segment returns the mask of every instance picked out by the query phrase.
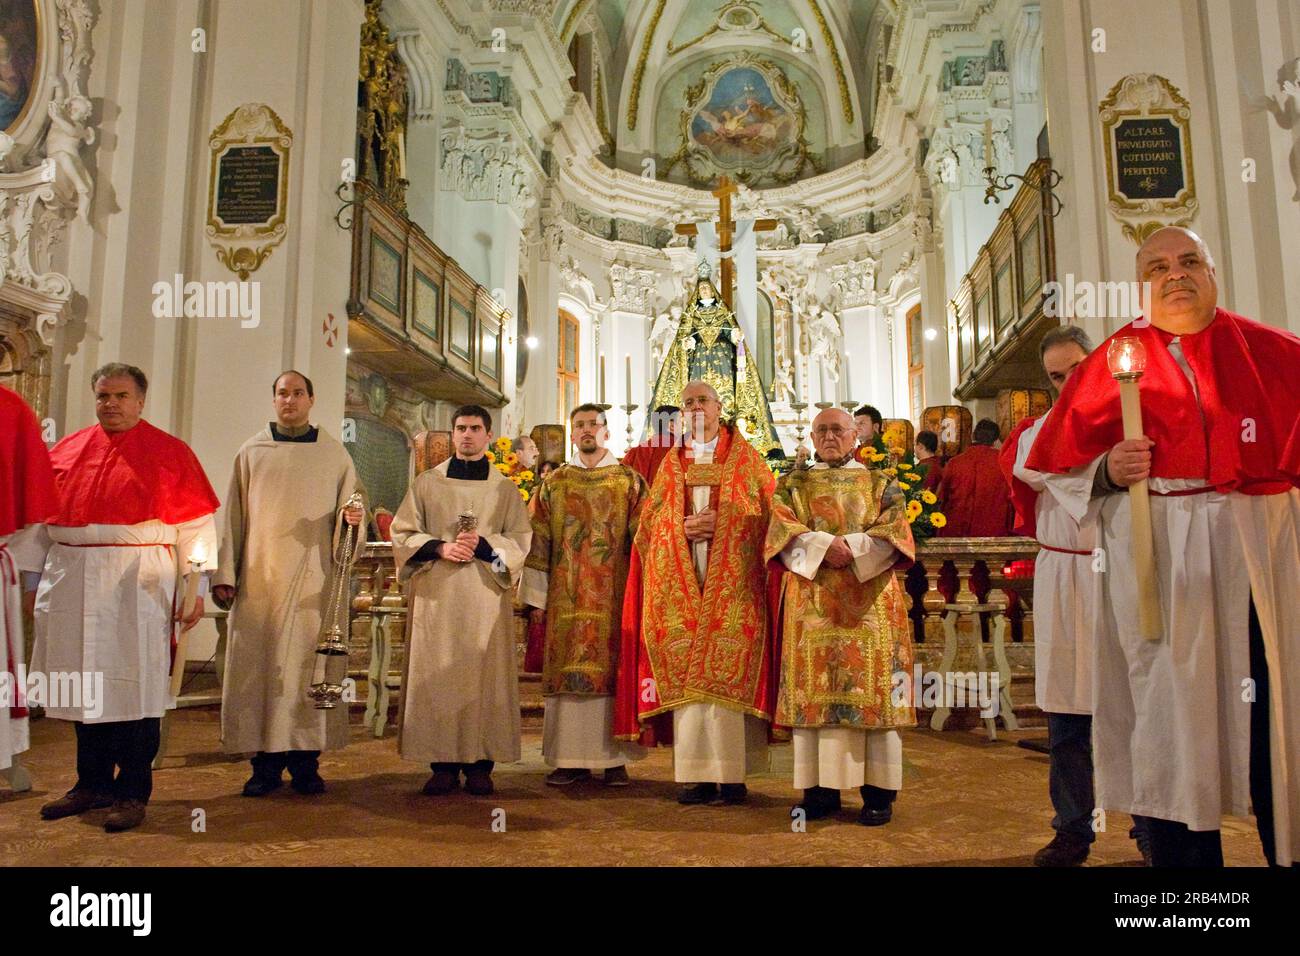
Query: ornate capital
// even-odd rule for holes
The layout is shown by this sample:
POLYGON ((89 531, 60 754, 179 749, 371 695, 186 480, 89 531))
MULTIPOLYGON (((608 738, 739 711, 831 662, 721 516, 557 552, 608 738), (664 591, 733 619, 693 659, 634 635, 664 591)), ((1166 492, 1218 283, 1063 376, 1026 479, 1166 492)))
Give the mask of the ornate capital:
POLYGON ((876 289, 876 276, 878 261, 869 256, 862 259, 831 266, 830 273, 832 293, 840 309, 844 309, 875 304, 877 294, 876 289))
POLYGON ((613 309, 644 315, 653 314, 656 285, 656 275, 653 270, 615 264, 610 269, 610 279, 612 294, 612 305, 613 309))
POLYGON ((507 135, 495 132, 484 135, 471 135, 460 125, 443 130, 440 189, 456 192, 468 201, 489 201, 510 205, 522 219, 538 199, 533 180, 533 171, 526 155, 507 135))

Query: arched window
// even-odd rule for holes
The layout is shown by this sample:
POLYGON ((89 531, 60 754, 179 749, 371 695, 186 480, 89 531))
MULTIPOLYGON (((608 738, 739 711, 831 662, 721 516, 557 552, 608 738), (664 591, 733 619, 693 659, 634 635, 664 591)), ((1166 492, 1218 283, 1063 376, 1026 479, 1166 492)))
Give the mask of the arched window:
POLYGON ((557 375, 558 375, 559 421, 568 422, 572 409, 579 405, 579 340, 580 324, 578 318, 561 308, 559 312, 559 332, 557 375))

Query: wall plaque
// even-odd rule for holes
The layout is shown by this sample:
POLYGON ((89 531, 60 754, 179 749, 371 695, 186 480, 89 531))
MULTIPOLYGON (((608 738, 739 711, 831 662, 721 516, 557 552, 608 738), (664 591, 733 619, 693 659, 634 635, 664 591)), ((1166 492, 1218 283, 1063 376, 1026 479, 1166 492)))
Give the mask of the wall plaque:
POLYGON ((288 194, 289 153, 293 136, 272 109, 262 104, 243 104, 226 117, 210 137, 211 162, 206 233, 215 248, 220 261, 245 281, 285 237, 288 194))
POLYGON ((1135 74, 1122 78, 1109 92, 1099 107, 1106 157, 1109 211, 1120 221, 1126 237, 1139 244, 1154 231, 1168 225, 1188 225, 1198 209, 1192 163, 1189 103, 1166 78, 1153 74, 1135 74))

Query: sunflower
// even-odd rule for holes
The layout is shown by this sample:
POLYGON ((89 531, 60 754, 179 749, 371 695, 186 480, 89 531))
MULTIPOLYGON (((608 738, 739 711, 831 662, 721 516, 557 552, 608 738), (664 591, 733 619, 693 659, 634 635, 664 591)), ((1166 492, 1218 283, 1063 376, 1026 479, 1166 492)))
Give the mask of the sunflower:
POLYGON ((497 463, 493 466, 504 475, 509 476, 510 467, 502 463, 497 463))
POLYGON ((907 520, 910 525, 916 522, 917 515, 908 513, 907 520))
POLYGON ((930 521, 932 526, 936 528, 943 528, 946 524, 946 518, 941 512, 935 512, 930 515, 930 521))
POLYGON ((936 496, 931 490, 923 490, 920 496, 922 502, 927 505, 934 505, 938 501, 936 496))
POLYGON ((898 482, 900 488, 905 491, 909 491, 912 485, 902 481, 898 482))
POLYGON ((503 460, 505 464, 513 468, 519 461, 518 455, 512 451, 506 451, 503 457, 503 460))
POLYGON ((520 474, 512 474, 508 476, 516 486, 520 485, 523 479, 520 474))
POLYGON ((519 490, 523 501, 527 503, 530 499, 530 494, 528 490, 521 487, 519 490))
POLYGON ((883 473, 892 477, 897 477, 897 469, 893 467, 882 469, 883 473))
POLYGON ((886 457, 886 455, 882 453, 870 453, 870 461, 875 462, 883 461, 886 457))
POLYGON ((485 452, 485 456, 489 463, 496 464, 496 457, 492 451, 489 450, 485 452))
POLYGON ((510 451, 512 447, 511 439, 503 435, 494 442, 495 447, 504 453, 510 451))
POLYGON ((921 513, 923 509, 921 503, 915 500, 913 500, 908 502, 906 509, 910 521, 914 520, 915 517, 921 513))
POLYGON ((533 481, 535 476, 533 470, 525 469, 519 473, 519 477, 526 482, 533 481))

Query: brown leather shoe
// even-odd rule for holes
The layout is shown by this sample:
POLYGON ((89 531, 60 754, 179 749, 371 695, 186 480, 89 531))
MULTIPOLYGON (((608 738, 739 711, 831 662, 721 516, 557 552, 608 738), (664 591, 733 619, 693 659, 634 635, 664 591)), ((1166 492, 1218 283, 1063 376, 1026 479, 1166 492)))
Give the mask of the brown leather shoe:
POLYGON ((1034 865, 1040 867, 1070 867, 1081 866, 1086 860, 1090 851, 1090 842, 1083 838, 1069 833, 1058 832, 1050 843, 1036 853, 1033 860, 1034 865))
POLYGON ((105 832, 121 832, 132 829, 138 826, 144 821, 146 812, 146 804, 142 801, 129 799, 116 801, 106 819, 104 825, 105 832))
POLYGON ((40 812, 42 819, 53 820, 84 813, 90 810, 107 808, 113 806, 113 798, 108 794, 87 790, 72 789, 63 796, 42 806, 40 812))

